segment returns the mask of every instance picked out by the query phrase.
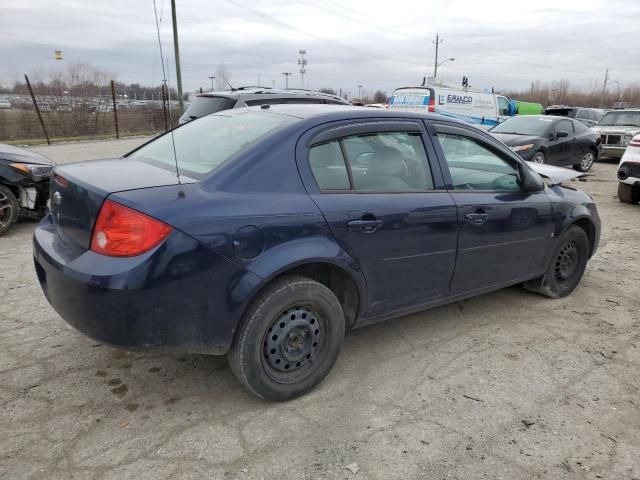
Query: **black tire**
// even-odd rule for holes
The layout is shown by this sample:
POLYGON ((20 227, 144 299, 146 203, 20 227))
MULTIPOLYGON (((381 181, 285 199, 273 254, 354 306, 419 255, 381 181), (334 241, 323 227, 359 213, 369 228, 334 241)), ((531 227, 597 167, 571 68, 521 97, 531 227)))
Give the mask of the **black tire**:
POLYGON ((344 337, 345 323, 343 311, 337 298, 327 287, 309 278, 291 275, 277 279, 260 293, 247 312, 240 326, 228 356, 231 369, 242 384, 259 397, 273 401, 283 401, 292 399, 307 393, 321 382, 331 370, 339 354, 344 337))
POLYGON ((573 225, 567 229, 560 238, 550 259, 546 272, 541 278, 525 283, 526 288, 551 298, 561 298, 570 294, 578 285, 584 273, 590 253, 590 246, 588 237, 585 231, 580 227, 573 225))
POLYGON ((573 165, 573 168, 577 171, 581 172, 585 172, 589 171, 592 167, 596 159, 596 155, 593 150, 589 150, 583 157, 580 163, 573 165))
POLYGON ((532 157, 530 161, 537 163, 544 164, 546 164, 546 158, 544 153, 540 151, 539 151, 532 157))
POLYGON ((620 201, 625 203, 636 204, 640 202, 640 188, 635 187, 635 186, 623 183, 618 183, 618 197, 620 201))
POLYGON ((19 206, 16 198, 13 192, 7 187, 0 184, 0 236, 1 236, 8 232, 17 220, 19 212, 19 206))

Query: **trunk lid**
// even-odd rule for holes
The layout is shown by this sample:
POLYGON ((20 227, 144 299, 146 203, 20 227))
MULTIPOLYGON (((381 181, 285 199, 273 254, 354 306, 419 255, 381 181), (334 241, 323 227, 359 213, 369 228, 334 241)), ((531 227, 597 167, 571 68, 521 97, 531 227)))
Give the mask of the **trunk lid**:
MULTIPOLYGON (((173 185, 178 183, 175 172, 134 160, 122 159, 109 159, 74 163, 56 167, 53 172, 50 188, 50 207, 51 219, 61 237, 86 250, 90 247, 91 237, 96 218, 104 200, 109 194, 124 191, 173 185)), ((197 183, 192 179, 181 175, 180 179, 182 183, 197 183)))

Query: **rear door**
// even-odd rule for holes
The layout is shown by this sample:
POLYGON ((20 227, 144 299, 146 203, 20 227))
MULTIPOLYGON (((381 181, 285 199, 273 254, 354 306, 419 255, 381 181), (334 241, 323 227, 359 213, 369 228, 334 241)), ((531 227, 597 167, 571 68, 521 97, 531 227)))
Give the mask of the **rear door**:
POLYGON ((317 129, 310 133, 297 155, 299 168, 308 191, 323 213, 338 243, 357 261, 365 276, 368 290, 364 315, 370 317, 430 302, 447 295, 455 263, 457 235, 457 211, 451 196, 441 188, 443 184, 442 176, 437 164, 431 165, 436 153, 430 143, 425 143, 424 125, 417 121, 392 121, 388 120, 317 129))
POLYGON ((545 192, 527 193, 520 188, 518 162, 493 141, 471 131, 450 125, 434 124, 436 136, 434 144, 443 162, 443 172, 458 210, 459 231, 457 260, 451 287, 451 294, 462 294, 522 281, 540 273, 544 270, 544 258, 551 231, 551 204, 545 192))

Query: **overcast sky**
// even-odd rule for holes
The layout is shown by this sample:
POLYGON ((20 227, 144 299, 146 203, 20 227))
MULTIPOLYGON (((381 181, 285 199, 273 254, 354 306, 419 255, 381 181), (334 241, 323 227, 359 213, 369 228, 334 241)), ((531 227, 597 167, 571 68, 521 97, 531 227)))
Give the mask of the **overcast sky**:
MULTIPOLYGON (((254 84, 284 86, 283 71, 293 72, 289 86, 299 86, 298 49, 306 49, 308 62, 305 88, 331 87, 357 93, 358 83, 370 92, 378 88, 389 92, 399 86, 414 85, 433 73, 434 47, 432 41, 437 31, 442 39, 440 59, 454 57, 456 61, 443 64, 438 75, 456 85, 465 74, 477 88, 524 89, 534 80, 548 81, 566 79, 584 87, 595 81, 602 83, 607 66, 612 80, 624 85, 640 82, 640 0, 551 0, 519 1, 385 0, 176 0, 185 91, 209 86, 218 64, 226 64, 233 85, 254 84)), ((123 1, 59 0, 1 0, 0 11, 0 82, 7 84, 37 70, 46 71, 77 61, 88 62, 115 73, 119 81, 158 84, 162 76, 152 0, 123 1), (53 60, 53 50, 63 50, 63 62, 53 60)), ((170 85, 175 85, 170 9, 170 0, 156 0, 165 55, 170 60, 170 85)))

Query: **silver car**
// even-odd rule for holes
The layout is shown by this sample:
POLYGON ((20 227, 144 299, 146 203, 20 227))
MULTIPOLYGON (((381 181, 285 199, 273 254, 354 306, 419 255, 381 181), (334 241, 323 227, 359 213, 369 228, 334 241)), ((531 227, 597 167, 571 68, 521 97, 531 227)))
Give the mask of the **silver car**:
POLYGON ((610 111, 598 122, 594 128, 601 135, 602 143, 602 151, 600 155, 615 158, 621 158, 629 144, 635 135, 640 134, 640 109, 628 109, 626 110, 620 110, 610 111))

